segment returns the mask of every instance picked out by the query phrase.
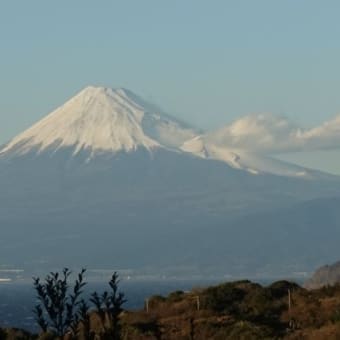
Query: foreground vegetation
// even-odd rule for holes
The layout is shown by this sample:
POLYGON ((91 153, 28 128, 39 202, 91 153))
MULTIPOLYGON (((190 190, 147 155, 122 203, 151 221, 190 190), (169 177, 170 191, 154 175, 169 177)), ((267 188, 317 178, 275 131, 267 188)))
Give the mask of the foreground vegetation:
POLYGON ((177 291, 165 296, 153 296, 148 299, 143 310, 135 311, 124 311, 122 308, 125 301, 123 294, 118 291, 118 276, 114 274, 110 282, 110 290, 102 293, 93 293, 88 303, 81 298, 84 285, 83 277, 84 271, 81 272, 73 285, 68 284, 69 271, 64 271, 61 276, 53 272, 42 282, 36 278, 34 282, 40 302, 35 308, 36 321, 40 324, 42 331, 40 335, 33 335, 20 330, 4 329, 0 331, 0 339, 38 339, 42 340, 57 339, 81 339, 85 340, 96 339, 120 339, 143 340, 172 339, 181 340, 268 339, 340 339, 340 285, 309 291, 291 282, 280 281, 266 287, 247 281, 237 281, 203 289, 194 289, 190 292, 177 291))

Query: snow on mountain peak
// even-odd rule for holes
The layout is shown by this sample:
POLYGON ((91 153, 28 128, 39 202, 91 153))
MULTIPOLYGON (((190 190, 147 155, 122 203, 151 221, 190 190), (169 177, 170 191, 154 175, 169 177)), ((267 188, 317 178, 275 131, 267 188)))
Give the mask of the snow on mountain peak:
POLYGON ((112 152, 123 151, 133 151, 140 147, 150 150, 161 147, 171 147, 178 143, 182 143, 186 139, 194 136, 194 132, 190 129, 180 125, 175 119, 171 120, 168 116, 163 118, 159 113, 150 112, 149 108, 143 107, 143 100, 137 101, 138 96, 129 91, 122 88, 116 89, 89 86, 81 91, 67 102, 8 143, 0 153, 14 151, 20 154, 24 154, 36 149, 40 152, 51 148, 55 150, 64 147, 73 147, 75 154, 81 150, 89 150, 93 153, 97 151, 108 151, 112 152), (172 133, 183 138, 177 138, 175 143, 171 139, 172 133))

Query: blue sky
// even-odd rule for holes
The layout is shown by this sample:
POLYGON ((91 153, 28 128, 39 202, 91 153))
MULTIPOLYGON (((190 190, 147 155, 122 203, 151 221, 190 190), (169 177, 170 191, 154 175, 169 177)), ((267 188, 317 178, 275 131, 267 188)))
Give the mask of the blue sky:
MULTIPOLYGON (((167 111, 201 128, 210 129, 229 122, 243 115, 254 112, 271 112, 285 115, 302 126, 311 127, 331 118, 340 112, 340 39, 340 1, 286 0, 282 1, 264 0, 210 0, 181 0, 161 1, 157 0, 91 1, 83 0, 35 1, 1 0, 0 5, 0 94, 0 144, 4 142, 46 114, 87 85, 123 86, 159 104, 167 111)), ((334 172, 340 173, 340 158, 338 152, 333 151, 317 155, 295 156, 299 162, 334 172)))

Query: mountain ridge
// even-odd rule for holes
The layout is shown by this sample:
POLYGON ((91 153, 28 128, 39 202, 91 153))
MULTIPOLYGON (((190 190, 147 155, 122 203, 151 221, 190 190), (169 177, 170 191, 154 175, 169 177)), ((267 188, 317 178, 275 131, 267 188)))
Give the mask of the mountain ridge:
POLYGON ((75 147, 74 154, 83 149, 88 149, 92 153, 96 151, 100 152, 107 151, 113 152, 124 151, 129 152, 141 147, 150 151, 154 148, 171 148, 175 144, 166 140, 171 138, 164 135, 164 126, 169 125, 172 133, 177 133, 177 138, 182 135, 179 142, 194 134, 193 130, 182 126, 175 120, 171 121, 167 118, 163 118, 161 114, 149 111, 141 106, 130 97, 137 98, 132 92, 121 88, 113 90, 109 88, 89 86, 84 89, 65 103, 12 140, 0 151, 0 155, 9 153, 13 150, 20 154, 24 154, 37 147, 39 153, 51 147, 57 150, 62 147, 75 147))
MULTIPOLYGON (((278 118, 272 115, 254 115, 212 132, 201 134, 187 124, 165 113, 155 105, 149 103, 131 91, 123 88, 112 89, 105 87, 88 86, 55 110, 15 137, 0 149, 0 157, 9 159, 31 153, 36 155, 47 151, 51 154, 63 148, 73 148, 73 155, 83 152, 89 153, 85 161, 89 161, 97 155, 124 152, 132 152, 142 148, 151 153, 158 149, 170 150, 176 152, 191 154, 204 159, 219 161, 239 170, 245 171, 253 175, 263 173, 308 179, 334 177, 330 175, 278 160, 258 152, 238 147, 239 140, 253 138, 266 129, 266 125, 273 126, 275 131, 279 131, 280 135, 291 129, 291 125, 282 118, 278 118), (229 144, 221 141, 228 140, 235 132, 243 134, 232 138, 229 144), (248 131, 254 125, 253 137, 244 132, 244 128, 248 131), (270 123, 264 123, 267 118, 270 123)), ((264 142, 269 138, 264 137, 264 142)), ((272 135, 271 139, 276 140, 272 135)))
MULTIPOLYGON (((305 240, 305 233, 298 233, 299 240, 295 243, 297 264, 292 266, 293 258, 271 255, 281 250, 277 245, 274 250, 272 242, 280 243, 288 226, 292 230, 308 230, 309 222, 293 210, 286 210, 290 206, 297 206, 298 211, 308 211, 308 215, 320 208, 320 216, 327 218, 329 201, 319 201, 309 210, 300 205, 305 201, 340 195, 340 180, 312 173, 311 181, 307 176, 291 176, 271 174, 266 166, 255 174, 256 166, 263 163, 263 155, 256 159, 232 149, 233 164, 228 164, 227 159, 201 158, 193 152, 185 152, 179 147, 196 136, 196 132, 157 111, 151 112, 152 107, 140 106, 127 91, 89 88, 56 111, 12 140, 2 151, 0 158, 0 221, 1 230, 0 257, 4 265, 20 265, 30 268, 68 265, 115 266, 158 272, 187 273, 189 268, 194 268, 191 273, 214 271, 224 274, 264 272, 270 262, 281 273, 291 273, 292 268, 306 269, 313 266, 322 249, 318 248, 316 254, 308 247, 308 254, 303 253, 300 246, 305 240), (87 146, 101 146, 103 142, 105 149, 98 148, 92 153, 87 146), (87 250, 91 247, 96 250, 94 255, 87 250), (249 157, 249 164, 244 163, 245 156, 249 157), (62 137, 64 144, 56 137, 62 137), (111 144, 116 140, 115 149, 111 144)), ((333 223, 328 226, 332 241, 338 236, 333 223)), ((335 251, 333 246, 326 251, 332 255, 335 251)), ((223 148, 218 155, 227 156, 223 148)), ((207 152, 215 151, 207 148, 207 152)))

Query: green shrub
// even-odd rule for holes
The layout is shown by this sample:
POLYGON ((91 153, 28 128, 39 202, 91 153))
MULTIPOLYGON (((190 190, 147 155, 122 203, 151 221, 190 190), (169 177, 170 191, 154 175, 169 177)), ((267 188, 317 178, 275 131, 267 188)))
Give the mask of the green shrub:
POLYGON ((120 313, 123 311, 122 307, 126 300, 123 293, 118 290, 119 281, 117 272, 114 272, 109 283, 110 291, 104 291, 101 296, 95 291, 91 296, 90 301, 95 305, 96 311, 100 318, 105 333, 100 336, 104 337, 110 337, 110 339, 117 340, 121 338, 121 327, 119 317, 120 313), (108 319, 108 328, 107 326, 106 319, 108 319))
POLYGON ((340 307, 336 308, 334 312, 332 313, 331 318, 330 317, 332 323, 336 323, 340 322, 340 308, 338 308, 340 307))
POLYGON ((236 283, 227 283, 214 287, 208 288, 203 294, 203 307, 218 312, 234 313, 238 310, 237 306, 239 302, 243 299, 245 295, 245 291, 237 287, 236 283))
POLYGON ((301 290, 302 288, 294 282, 290 282, 285 280, 281 280, 273 283, 269 286, 266 288, 273 298, 278 299, 285 297, 288 295, 288 290, 294 291, 295 290, 301 290))
POLYGON ((179 301, 183 298, 184 292, 180 290, 173 292, 168 295, 167 300, 170 302, 175 302, 179 301))
POLYGON ((65 267, 61 274, 57 272, 52 272, 46 276, 44 282, 40 282, 40 278, 34 278, 34 287, 36 291, 39 302, 34 308, 35 318, 36 321, 45 334, 48 330, 60 337, 70 331, 76 336, 79 320, 79 313, 80 297, 84 286, 83 277, 86 269, 82 269, 75 281, 73 288, 69 285, 68 281, 71 271, 65 267))

